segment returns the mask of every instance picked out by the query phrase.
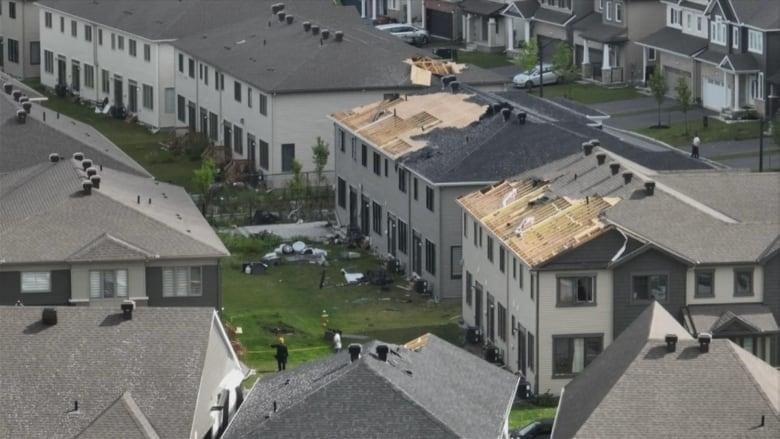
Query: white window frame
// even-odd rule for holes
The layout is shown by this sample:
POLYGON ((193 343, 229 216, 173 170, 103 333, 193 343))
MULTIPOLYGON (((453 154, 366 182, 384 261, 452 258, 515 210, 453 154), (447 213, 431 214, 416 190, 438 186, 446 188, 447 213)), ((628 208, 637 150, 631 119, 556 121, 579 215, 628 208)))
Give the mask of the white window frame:
POLYGON ((615 21, 619 23, 623 23, 623 15, 624 11, 623 4, 616 1, 615 6, 615 21))
POLYGON ((763 35, 761 32, 750 29, 748 31, 748 51, 754 53, 763 54, 763 35))
POLYGON ((203 294, 203 270, 201 266, 177 266, 173 267, 162 267, 162 297, 166 298, 177 297, 201 297, 203 294), (194 279, 193 273, 197 270, 198 275, 198 279, 194 279), (177 279, 181 282, 177 286, 177 279), (166 278, 170 279, 166 283, 166 278))
POLYGON ((603 11, 604 9, 604 0, 599 0, 598 3, 598 9, 599 11, 603 11))
POLYGON ((101 299, 105 298, 109 299, 122 298, 128 297, 129 291, 129 278, 127 269, 107 269, 103 270, 89 270, 89 291, 91 299, 101 299), (114 278, 114 295, 111 297, 104 297, 105 287, 105 278, 107 273, 112 273, 114 278))
POLYGON ((716 19, 711 21, 710 28, 710 41, 715 44, 726 46, 727 43, 726 38, 727 27, 725 22, 719 17, 716 17, 716 19))
POLYGON ((733 26, 732 29, 732 48, 738 49, 739 47, 739 42, 740 30, 738 26, 733 26))
POLYGON ((703 21, 703 17, 699 16, 697 16, 697 32, 700 32, 700 34, 703 30, 702 25, 703 21))
POLYGON ((154 87, 148 84, 142 84, 142 107, 149 110, 154 110, 154 87))
POLYGON ((612 3, 611 1, 607 1, 605 7, 606 16, 606 20, 612 20, 612 3))
POLYGON ((51 272, 45 271, 39 272, 22 272, 20 278, 20 287, 21 293, 47 293, 51 292, 51 272))

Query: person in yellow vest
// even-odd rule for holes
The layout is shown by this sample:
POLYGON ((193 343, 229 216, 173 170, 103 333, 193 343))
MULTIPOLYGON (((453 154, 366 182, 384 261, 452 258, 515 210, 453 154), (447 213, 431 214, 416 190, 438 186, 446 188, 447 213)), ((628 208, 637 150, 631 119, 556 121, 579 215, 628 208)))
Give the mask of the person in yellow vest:
POLYGON ((285 370, 288 356, 288 350, 287 346, 283 337, 279 337, 277 343, 270 346, 276 348, 276 352, 275 357, 277 361, 278 371, 285 370))

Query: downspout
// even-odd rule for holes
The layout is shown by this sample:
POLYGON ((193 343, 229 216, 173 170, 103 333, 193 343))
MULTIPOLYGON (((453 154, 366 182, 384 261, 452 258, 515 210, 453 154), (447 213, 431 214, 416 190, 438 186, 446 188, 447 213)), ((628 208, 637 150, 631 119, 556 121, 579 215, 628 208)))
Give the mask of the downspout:
POLYGON ((101 70, 98 57, 98 28, 96 24, 93 29, 91 23, 90 26, 94 31, 92 37, 94 67, 93 76, 93 83, 95 94, 95 101, 96 103, 100 102, 100 95, 102 88, 102 77, 101 70))
MULTIPOLYGON (((412 184, 411 173, 407 168, 403 168, 405 172, 407 201, 407 236, 413 237, 412 208, 411 210, 412 200, 412 184)), ((407 240, 407 257, 408 269, 407 273, 411 273, 413 271, 414 239, 410 240, 407 240)))
MULTIPOLYGON (((535 333, 536 335, 534 347, 534 383, 535 381, 534 390, 537 395, 539 392, 539 378, 540 374, 539 367, 540 362, 539 355, 539 351, 538 347, 540 343, 539 322, 539 313, 540 315, 539 304, 540 299, 539 296, 539 271, 534 271, 534 277, 536 280, 536 286, 533 285, 533 278, 531 284, 531 289, 536 292, 535 297, 536 310, 535 327, 535 333)), ((533 273, 529 270, 529 276, 533 273)))
POLYGON ((25 27, 25 14, 26 4, 22 0, 21 5, 21 16, 22 30, 21 35, 22 35, 20 47, 21 59, 22 59, 21 68, 22 68, 21 75, 22 79, 26 77, 25 73, 27 64, 30 64, 28 55, 30 55, 26 53, 26 47, 28 42, 26 38, 25 27))
MULTIPOLYGON (((508 267, 508 259, 509 253, 508 248, 504 250, 505 258, 505 269, 506 291, 506 308, 509 315, 505 316, 505 320, 504 325, 506 326, 507 321, 506 318, 509 317, 510 325, 512 320, 510 316, 514 315, 512 309, 513 309, 510 302, 510 275, 508 267)), ((509 363, 509 352, 511 352, 511 348, 512 344, 506 339, 508 351, 504 359, 504 363, 507 367, 509 363)), ((514 337, 516 327, 512 326, 509 331, 508 335, 514 337)), ((514 255, 511 257, 513 258, 515 270, 517 269, 517 263, 514 255)), ((506 329, 505 327, 502 329, 506 329)))

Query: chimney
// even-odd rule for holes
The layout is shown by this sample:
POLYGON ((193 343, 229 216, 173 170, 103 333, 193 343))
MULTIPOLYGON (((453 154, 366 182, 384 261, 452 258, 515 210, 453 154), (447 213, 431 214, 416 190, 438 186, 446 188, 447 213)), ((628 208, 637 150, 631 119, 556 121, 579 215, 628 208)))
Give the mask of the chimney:
POLYGON ((389 348, 387 345, 381 344, 383 345, 378 345, 376 348, 376 352, 379 359, 380 360, 386 362, 388 356, 389 348))
POLYGON ((698 334, 698 339, 700 347, 700 351, 701 353, 705 353, 709 352, 709 346, 711 342, 712 338, 711 334, 706 332, 702 332, 698 334))
POLYGON ((334 41, 339 42, 343 41, 343 37, 344 35, 343 31, 335 31, 334 34, 334 41))
POLYGON ((667 334, 665 337, 666 346, 667 352, 671 353, 676 351, 676 345, 678 340, 678 336, 675 334, 667 334))
POLYGON ((82 166, 84 171, 86 171, 89 167, 93 166, 91 165, 93 164, 91 159, 86 159, 82 160, 82 166))
POLYGON ((624 172, 623 175, 624 182, 625 184, 629 184, 632 180, 633 174, 632 172, 624 172))
POLYGON ((44 308, 42 312, 42 322, 48 326, 52 326, 57 324, 57 312, 55 308, 44 308))
POLYGON ((305 32, 309 32, 311 29, 311 23, 308 21, 304 21, 303 24, 303 28, 305 32))
POLYGON ((518 124, 522 125, 525 124, 527 116, 527 113, 524 111, 519 111, 517 114, 517 120, 518 124))
POLYGON ((501 113, 503 117, 505 122, 510 120, 509 119, 511 118, 512 110, 509 108, 503 108, 501 111, 501 113))
POLYGON ((618 163, 612 162, 614 163, 610 163, 611 176, 612 175, 617 175, 619 172, 620 168, 620 164, 618 163))
POLYGON ((322 29, 321 34, 323 39, 326 40, 329 38, 330 32, 328 29, 322 29))
POLYGON ((135 306, 135 302, 132 300, 124 300, 121 305, 121 309, 123 314, 123 318, 126 320, 131 320, 132 318, 132 314, 134 310, 135 306))
POLYGON ((459 92, 460 88, 460 82, 458 81, 451 81, 449 85, 452 93, 455 94, 456 94, 459 92))
POLYGON ((351 362, 353 362, 359 359, 362 349, 361 345, 357 344, 351 344, 348 346, 348 350, 350 355, 351 362))
POLYGON ((604 153, 600 153, 596 155, 597 163, 599 165, 603 165, 605 162, 606 158, 606 154, 604 153))
POLYGON ((583 142, 582 145, 583 151, 585 156, 589 156, 592 152, 594 146, 591 141, 586 141, 588 142, 583 142))
POLYGON ((277 12, 277 15, 279 22, 284 22, 286 17, 286 13, 282 10, 281 10, 277 12))
POLYGON ((88 167, 86 170, 87 177, 90 177, 97 174, 97 168, 93 166, 88 167))
POLYGON ((320 30, 320 29, 319 25, 311 25, 311 29, 312 35, 318 35, 320 30))
POLYGON ((60 159, 60 157, 58 153, 51 153, 49 156, 49 161, 53 163, 55 163, 59 161, 60 159))
POLYGON ((82 181, 82 187, 84 196, 85 195, 90 195, 91 193, 92 185, 92 181, 86 179, 82 181))
POLYGON ((77 161, 81 161, 85 158, 84 157, 83 153, 79 152, 77 152, 73 154, 73 159, 77 161))
POLYGON ((94 189, 99 189, 100 187, 101 177, 97 174, 96 174, 92 176, 91 175, 90 180, 94 189))
POLYGON ((287 24, 290 25, 294 22, 294 16, 292 15, 287 15, 285 18, 287 24))
POLYGON ((645 191, 645 192, 647 196, 652 196, 654 193, 655 186, 655 182, 653 181, 648 181, 644 183, 645 191))

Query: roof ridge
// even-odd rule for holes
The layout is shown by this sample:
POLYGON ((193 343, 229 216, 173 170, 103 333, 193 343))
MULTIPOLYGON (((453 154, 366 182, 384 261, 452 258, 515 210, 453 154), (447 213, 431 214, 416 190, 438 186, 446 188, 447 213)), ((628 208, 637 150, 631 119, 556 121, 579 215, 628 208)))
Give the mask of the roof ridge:
MULTIPOLYGON (((756 378, 752 371, 746 365, 742 356, 736 349, 743 349, 729 339, 724 339, 730 353, 738 361, 736 361, 748 377, 755 387, 756 389, 767 404, 774 409, 776 415, 780 413, 780 409, 775 404, 766 393, 761 385, 756 378)), ((752 354, 746 351, 745 353, 752 356, 752 354)), ((763 360, 756 358, 759 361, 763 362, 763 360)))
POLYGON ((148 439, 160 439, 159 435, 156 431, 151 422, 146 416, 132 397, 130 391, 126 391, 120 398, 134 421, 143 432, 148 439))

